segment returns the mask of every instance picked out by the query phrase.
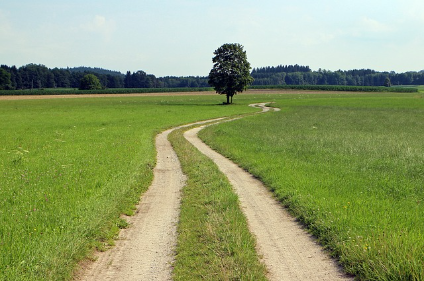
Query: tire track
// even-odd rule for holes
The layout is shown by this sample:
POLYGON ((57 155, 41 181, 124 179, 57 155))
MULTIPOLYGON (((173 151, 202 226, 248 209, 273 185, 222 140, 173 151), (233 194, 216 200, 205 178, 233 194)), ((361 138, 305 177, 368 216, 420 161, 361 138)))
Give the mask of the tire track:
MULTIPOLYGON (((316 242, 314 238, 304 230, 302 226, 277 202, 263 184, 251 175, 223 156, 211 149, 197 137, 197 133, 208 125, 204 125, 185 132, 184 137, 201 152, 214 161, 222 172, 226 175, 236 192, 241 203, 241 207, 247 219, 250 230, 257 239, 257 250, 268 270, 268 279, 273 280, 354 280, 345 274, 335 261, 330 258, 316 242)), ((263 112, 270 111, 263 103, 250 106, 258 106, 263 108, 263 112)))
MULTIPOLYGON (((172 264, 174 259, 181 194, 181 190, 185 183, 185 176, 182 172, 179 160, 167 138, 170 133, 174 130, 195 125, 204 125, 188 131, 184 134, 185 138, 217 164, 220 170, 228 177, 240 199, 242 209, 247 218, 250 230, 256 237, 258 253, 263 256, 262 260, 268 269, 270 280, 349 280, 333 260, 328 257, 310 235, 303 230, 302 226, 295 222, 260 182, 233 163, 207 146, 197 137, 197 133, 209 123, 216 122, 225 122, 243 118, 239 117, 233 119, 221 118, 198 122, 177 127, 167 130, 157 135, 155 142, 157 151, 157 164, 154 170, 154 179, 150 187, 144 194, 137 208, 136 214, 128 219, 131 226, 121 231, 115 247, 104 253, 99 253, 97 261, 85 266, 84 270, 78 274, 77 280, 95 281, 100 280, 172 280, 172 264)), ((263 108, 262 113, 271 110, 263 104, 250 105, 263 108)))
POLYGON ((98 253, 98 259, 86 267, 77 279, 86 281, 113 280, 172 280, 172 263, 174 259, 174 251, 176 246, 177 228, 180 206, 181 190, 185 183, 185 176, 181 169, 180 163, 176 154, 167 138, 173 130, 193 125, 216 121, 223 118, 218 118, 177 127, 165 131, 157 135, 155 142, 157 153, 157 163, 154 169, 154 179, 148 190, 144 193, 134 216, 127 218, 131 226, 127 229, 121 230, 116 246, 104 253, 98 253))

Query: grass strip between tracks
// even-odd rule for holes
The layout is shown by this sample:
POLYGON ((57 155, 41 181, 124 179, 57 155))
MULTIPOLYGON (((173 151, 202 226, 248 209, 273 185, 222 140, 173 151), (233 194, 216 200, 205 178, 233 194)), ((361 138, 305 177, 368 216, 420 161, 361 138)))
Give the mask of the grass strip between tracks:
POLYGON ((221 173, 213 162, 201 153, 184 139, 183 134, 184 130, 179 130, 172 133, 169 138, 181 162, 183 171, 188 176, 187 185, 183 188, 183 193, 178 234, 179 234, 176 259, 174 271, 174 280, 265 280, 265 267, 260 263, 255 251, 255 241, 248 229, 246 220, 239 207, 239 201, 226 177, 221 173))

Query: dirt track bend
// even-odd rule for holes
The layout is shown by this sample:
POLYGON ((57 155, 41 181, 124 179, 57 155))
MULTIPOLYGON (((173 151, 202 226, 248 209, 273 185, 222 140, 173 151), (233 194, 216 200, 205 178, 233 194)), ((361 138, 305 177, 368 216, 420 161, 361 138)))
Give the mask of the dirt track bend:
MULTIPOLYGON (((176 232, 179 213, 180 197, 181 190, 185 182, 185 177, 182 172, 179 161, 167 138, 170 132, 176 129, 193 125, 189 124, 165 131, 156 137, 157 159, 157 164, 154 170, 154 179, 148 190, 143 196, 137 209, 136 215, 128 218, 131 227, 121 231, 119 239, 114 248, 98 255, 97 261, 87 265, 78 278, 80 280, 171 280, 173 255, 176 243, 176 232)), ((213 151, 197 138, 197 133, 203 126, 186 132, 185 137, 203 153, 210 157, 228 177, 240 199, 242 208, 248 220, 250 231, 257 237, 257 249, 269 271, 269 280, 348 280, 337 266, 302 228, 273 198, 263 185, 258 181, 224 157, 213 151)), ((199 125, 220 120, 224 117, 212 120, 194 123, 199 125)), ((253 105, 262 107, 264 112, 270 110, 263 104, 253 105)))
POLYGON ((179 215, 180 197, 181 190, 185 183, 185 176, 182 172, 178 158, 167 138, 173 130, 192 125, 216 121, 223 118, 194 123, 167 130, 157 135, 155 142, 157 153, 157 162, 154 172, 154 178, 152 184, 142 197, 135 215, 127 219, 131 225, 128 229, 123 229, 120 233, 116 246, 108 251, 98 254, 98 259, 85 267, 76 279, 89 281, 118 280, 138 280, 171 280, 173 256, 176 244, 177 224, 179 215))
MULTIPOLYGON (((239 198, 243 212, 247 218, 250 230, 257 239, 257 251, 268 270, 268 279, 273 280, 354 280, 344 274, 340 267, 330 258, 307 232, 287 212, 273 197, 263 184, 231 161, 210 148, 197 137, 197 133, 209 124, 189 130, 184 134, 185 138, 204 154, 213 160, 219 168, 228 178, 239 198)), ((270 110, 263 104, 251 105, 262 107, 264 112, 270 110)))

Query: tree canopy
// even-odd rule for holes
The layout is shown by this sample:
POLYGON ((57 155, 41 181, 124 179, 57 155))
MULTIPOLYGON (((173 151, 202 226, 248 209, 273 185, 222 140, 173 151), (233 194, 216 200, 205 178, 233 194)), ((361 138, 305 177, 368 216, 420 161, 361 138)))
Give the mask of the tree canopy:
POLYGON ((230 103, 230 97, 232 102, 232 97, 239 92, 242 92, 254 81, 250 74, 250 64, 247 60, 246 52, 243 50, 243 46, 237 43, 231 44, 224 44, 214 52, 214 56, 212 60, 214 65, 209 74, 209 78, 208 83, 214 88, 217 93, 227 95, 227 104, 230 103))
POLYGON ((79 89, 82 90, 94 90, 101 89, 102 87, 100 82, 98 78, 93 74, 86 74, 81 80, 79 89))
POLYGON ((7 89, 11 88, 11 79, 10 81, 11 75, 7 71, 1 68, 0 69, 0 90, 7 89))
POLYGON ((384 86, 387 87, 391 87, 391 82, 389 77, 386 77, 385 81, 384 82, 384 86))

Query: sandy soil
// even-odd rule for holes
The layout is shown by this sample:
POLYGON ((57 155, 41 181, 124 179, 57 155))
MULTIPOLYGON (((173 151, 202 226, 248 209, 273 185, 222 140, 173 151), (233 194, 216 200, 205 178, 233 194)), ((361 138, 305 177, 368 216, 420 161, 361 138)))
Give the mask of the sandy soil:
POLYGON ((268 270, 268 279, 273 280, 354 280, 345 275, 337 263, 328 256, 316 242, 314 238, 304 230, 302 226, 277 202, 263 184, 251 175, 223 156, 214 151, 206 145, 196 135, 204 126, 189 130, 184 134, 185 138, 203 153, 214 161, 222 172, 226 175, 233 186, 239 198, 243 212, 247 218, 250 230, 257 239, 257 250, 268 270))

